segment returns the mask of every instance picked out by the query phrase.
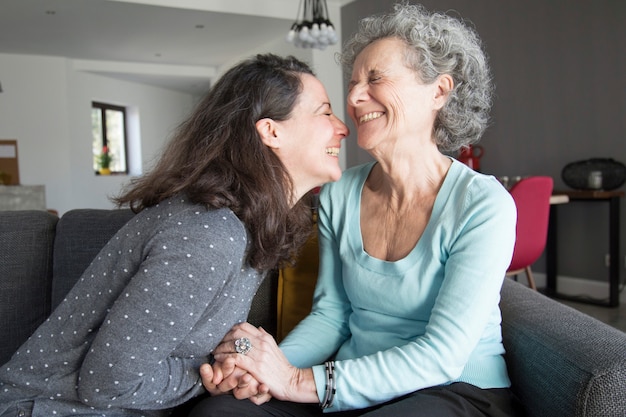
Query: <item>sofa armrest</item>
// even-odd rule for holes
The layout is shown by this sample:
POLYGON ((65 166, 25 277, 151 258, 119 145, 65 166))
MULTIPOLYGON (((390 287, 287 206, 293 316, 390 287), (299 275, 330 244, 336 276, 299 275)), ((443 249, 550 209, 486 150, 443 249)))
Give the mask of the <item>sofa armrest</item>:
POLYGON ((506 278, 501 292, 502 328, 507 364, 512 383, 512 389, 524 405, 529 416, 570 417, 597 416, 626 416, 626 334, 574 309, 564 305, 506 278))
POLYGON ((0 365, 8 361, 17 348, 25 341, 50 313, 51 306, 50 293, 52 274, 52 253, 57 217, 45 211, 0 211, 0 365))

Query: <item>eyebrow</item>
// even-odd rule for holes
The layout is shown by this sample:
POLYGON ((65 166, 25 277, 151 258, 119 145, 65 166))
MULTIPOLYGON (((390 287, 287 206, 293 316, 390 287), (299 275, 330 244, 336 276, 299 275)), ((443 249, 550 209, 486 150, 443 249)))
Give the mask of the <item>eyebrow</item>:
MULTIPOLYGON (((378 76, 384 73, 382 71, 378 69, 374 68, 375 69, 370 69, 367 74, 368 79, 369 78, 373 76, 378 76)), ((357 82, 356 80, 351 79, 349 82, 349 86, 353 86, 358 83, 357 82)))
POLYGON ((316 112, 321 110, 322 109, 326 106, 330 109, 332 110, 332 106, 331 106, 330 102, 323 102, 316 110, 316 112))

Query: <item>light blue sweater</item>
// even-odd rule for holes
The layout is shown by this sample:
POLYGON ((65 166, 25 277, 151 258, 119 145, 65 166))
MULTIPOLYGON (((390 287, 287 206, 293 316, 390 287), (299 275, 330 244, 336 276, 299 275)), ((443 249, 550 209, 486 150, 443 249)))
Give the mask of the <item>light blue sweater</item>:
POLYGON ((454 159, 434 204, 430 221, 414 249, 403 259, 393 262, 383 261, 369 256, 363 249, 360 226, 360 202, 363 185, 374 164, 370 163, 347 170, 339 182, 324 186, 320 196, 319 226, 320 268, 312 312, 284 340, 281 347, 292 364, 299 367, 313 367, 318 396, 322 399, 325 392, 325 369, 319 365, 335 353, 336 396, 329 412, 369 407, 423 388, 461 381, 483 388, 499 388, 511 386, 502 353, 499 301, 501 285, 512 256, 515 239, 516 209, 511 197, 495 178, 479 174, 454 159))

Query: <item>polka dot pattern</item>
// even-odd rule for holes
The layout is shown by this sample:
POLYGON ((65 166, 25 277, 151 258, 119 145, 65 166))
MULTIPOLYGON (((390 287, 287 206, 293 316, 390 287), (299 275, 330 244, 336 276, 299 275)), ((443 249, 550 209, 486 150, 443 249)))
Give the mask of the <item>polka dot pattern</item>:
POLYGON ((33 416, 76 415, 121 416, 166 415, 160 412, 143 412, 138 410, 168 409, 203 391, 197 369, 206 357, 234 324, 245 320, 254 295, 262 279, 257 272, 243 264, 248 238, 245 228, 231 210, 208 210, 179 198, 165 201, 138 214, 114 236, 98 255, 60 305, 49 318, 0 370, 0 415, 4 406, 36 395, 33 416))

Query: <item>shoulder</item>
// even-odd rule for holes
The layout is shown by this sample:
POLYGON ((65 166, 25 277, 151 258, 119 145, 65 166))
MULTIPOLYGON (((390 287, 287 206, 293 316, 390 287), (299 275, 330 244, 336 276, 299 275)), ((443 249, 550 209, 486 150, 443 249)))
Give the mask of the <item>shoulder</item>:
POLYGON ((154 206, 143 210, 138 216, 143 215, 146 220, 148 227, 151 227, 155 237, 160 236, 159 240, 168 238, 173 235, 180 236, 192 241, 197 245, 208 245, 220 241, 220 245, 245 247, 247 243, 247 232, 245 226, 231 210, 226 208, 212 209, 200 204, 193 203, 182 197, 173 197, 154 206))
POLYGON ((491 203, 514 204, 511 195, 494 176, 482 174, 471 169, 459 162, 453 161, 449 172, 450 182, 454 190, 454 194, 467 200, 476 203, 487 199, 491 203))
POLYGON ((467 220, 473 219, 479 222, 491 218, 499 218, 507 223, 511 221, 515 222, 516 214, 516 209, 514 201, 510 194, 495 177, 479 173, 454 160, 444 184, 446 200, 446 206, 455 208, 456 213, 467 220))

